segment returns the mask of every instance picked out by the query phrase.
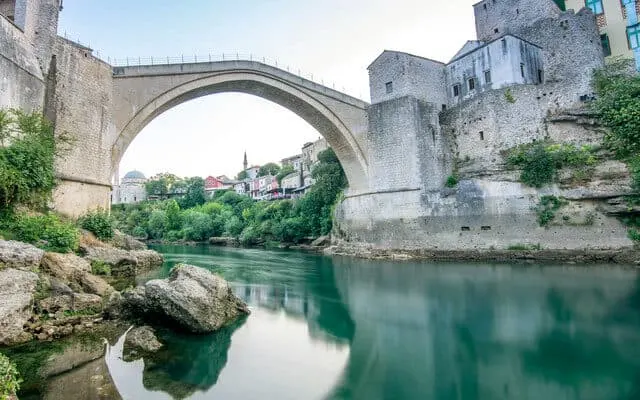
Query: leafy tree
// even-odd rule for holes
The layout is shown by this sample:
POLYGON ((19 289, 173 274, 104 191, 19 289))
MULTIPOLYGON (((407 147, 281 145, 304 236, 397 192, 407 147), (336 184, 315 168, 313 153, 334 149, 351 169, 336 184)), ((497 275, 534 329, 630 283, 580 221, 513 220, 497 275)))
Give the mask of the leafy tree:
POLYGON ((152 211, 149 219, 148 226, 148 232, 151 238, 156 239, 162 239, 165 233, 169 224, 166 212, 162 210, 157 209, 152 211))
POLYGON ((240 172, 236 175, 236 180, 244 180, 248 178, 249 177, 247 172, 248 171, 244 170, 240 172))
POLYGON ((175 200, 168 200, 165 207, 165 211, 167 219, 167 230, 177 230, 181 229, 182 225, 182 219, 180 211, 180 207, 175 200))
POLYGON ((285 165, 276 176, 279 185, 281 185, 282 179, 295 171, 294 167, 291 165, 285 165))
POLYGON ((166 199, 170 193, 174 193, 182 184, 180 183, 182 180, 174 174, 168 173, 161 173, 156 175, 151 178, 145 183, 145 187, 146 191, 149 196, 157 196, 161 199, 166 199))
POLYGON ((626 60, 619 60, 608 65, 604 68, 595 72, 593 82, 596 95, 596 99, 592 104, 593 109, 598 113, 600 120, 611 130, 605 137, 607 146, 616 153, 618 157, 625 158, 640 155, 640 76, 633 73, 631 68, 626 60))
POLYGON ((258 177, 270 175, 275 176, 279 173, 281 168, 278 164, 274 163, 268 163, 259 168, 258 177))
POLYGON ((186 192, 184 196, 180 198, 180 204, 181 208, 185 209, 194 207, 205 203, 205 187, 204 180, 200 177, 193 177, 185 180, 186 186, 186 192))
POLYGON ((55 139, 53 127, 40 113, 27 113, 17 110, 8 110, 0 109, 0 211, 9 209, 19 204, 45 207, 47 202, 56 183, 54 165, 55 158, 63 155, 72 141, 66 134, 58 134, 55 139))

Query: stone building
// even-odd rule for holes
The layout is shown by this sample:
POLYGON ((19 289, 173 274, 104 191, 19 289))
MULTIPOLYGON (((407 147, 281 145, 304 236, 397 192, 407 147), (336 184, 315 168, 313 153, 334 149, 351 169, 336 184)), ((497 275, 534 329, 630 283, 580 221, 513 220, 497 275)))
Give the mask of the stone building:
POLYGON ((112 196, 111 200, 113 204, 129 204, 141 202, 147 199, 147 195, 145 187, 147 180, 145 176, 142 172, 134 170, 126 173, 119 184, 113 186, 112 196))
POLYGON ((304 144, 302 148, 302 156, 304 169, 310 171, 312 166, 318 162, 318 154, 323 151, 329 148, 327 141, 323 137, 314 142, 309 142, 304 144))

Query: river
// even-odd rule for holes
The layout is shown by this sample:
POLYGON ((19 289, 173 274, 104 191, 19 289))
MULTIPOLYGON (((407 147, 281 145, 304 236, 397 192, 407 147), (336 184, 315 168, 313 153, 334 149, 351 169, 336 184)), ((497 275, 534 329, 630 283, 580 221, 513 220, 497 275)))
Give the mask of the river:
POLYGON ((121 359, 122 339, 110 347, 105 360, 116 388, 124 399, 363 399, 367 400, 420 399, 640 399, 640 274, 633 269, 610 266, 548 266, 376 261, 322 256, 297 252, 211 247, 154 246, 167 257, 163 268, 139 279, 144 280, 166 276, 173 265, 183 262, 210 269, 231 281, 235 292, 251 306, 251 316, 214 334, 205 336, 181 335, 160 329, 159 337, 166 345, 155 358, 126 362, 121 359))

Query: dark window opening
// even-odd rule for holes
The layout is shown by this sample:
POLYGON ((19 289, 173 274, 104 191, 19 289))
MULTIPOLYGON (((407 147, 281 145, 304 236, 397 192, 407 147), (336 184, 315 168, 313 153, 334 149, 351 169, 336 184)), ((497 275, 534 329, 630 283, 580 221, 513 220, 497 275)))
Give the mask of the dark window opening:
POLYGON ((470 227, 466 226, 462 226, 461 229, 461 231, 469 231, 471 230, 470 227))
POLYGON ((461 84, 457 84, 453 86, 453 93, 454 97, 456 97, 460 95, 461 84))
POLYGON ((469 91, 475 90, 475 78, 472 78, 468 79, 468 87, 469 91))
POLYGON ((507 43, 506 39, 502 39, 501 41, 503 54, 507 55, 507 43))
POLYGON ((607 34, 601 34, 600 37, 601 43, 603 50, 603 55, 606 57, 611 55, 612 53, 609 38, 607 34))
POLYGON ((482 226, 481 229, 483 231, 487 231, 491 230, 491 226, 482 226))
POLYGON ((485 83, 488 84, 490 84, 492 81, 491 75, 491 71, 489 70, 488 70, 484 72, 485 83))
POLYGON ((499 33, 499 29, 497 28, 495 28, 494 31, 494 33, 499 33))
POLYGON ((544 78, 543 73, 544 72, 540 69, 537 70, 538 78, 538 83, 543 83, 544 78))
POLYGON ((483 5, 484 10, 487 10, 487 4, 486 3, 484 4, 483 5))
POLYGON ((479 132, 480 140, 484 140, 484 132, 482 131, 479 132))
POLYGON ((393 83, 391 82, 387 82, 385 85, 387 95, 393 92, 393 83))
POLYGON ((442 111, 446 111, 447 107, 446 104, 442 104, 442 111))
POLYGON ((520 66, 521 77, 524 78, 525 76, 525 64, 523 63, 521 63, 520 66))

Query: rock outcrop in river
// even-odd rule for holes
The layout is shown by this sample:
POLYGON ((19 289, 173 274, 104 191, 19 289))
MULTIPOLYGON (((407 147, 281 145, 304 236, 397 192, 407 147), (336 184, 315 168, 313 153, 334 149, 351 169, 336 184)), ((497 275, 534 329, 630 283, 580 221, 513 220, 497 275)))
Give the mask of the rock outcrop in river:
POLYGON ((181 264, 173 268, 168 279, 151 280, 142 287, 123 293, 127 307, 136 313, 159 316, 193 333, 205 333, 215 331, 242 315, 250 314, 248 308, 244 302, 234 295, 228 283, 223 278, 204 269, 194 266, 181 264))

